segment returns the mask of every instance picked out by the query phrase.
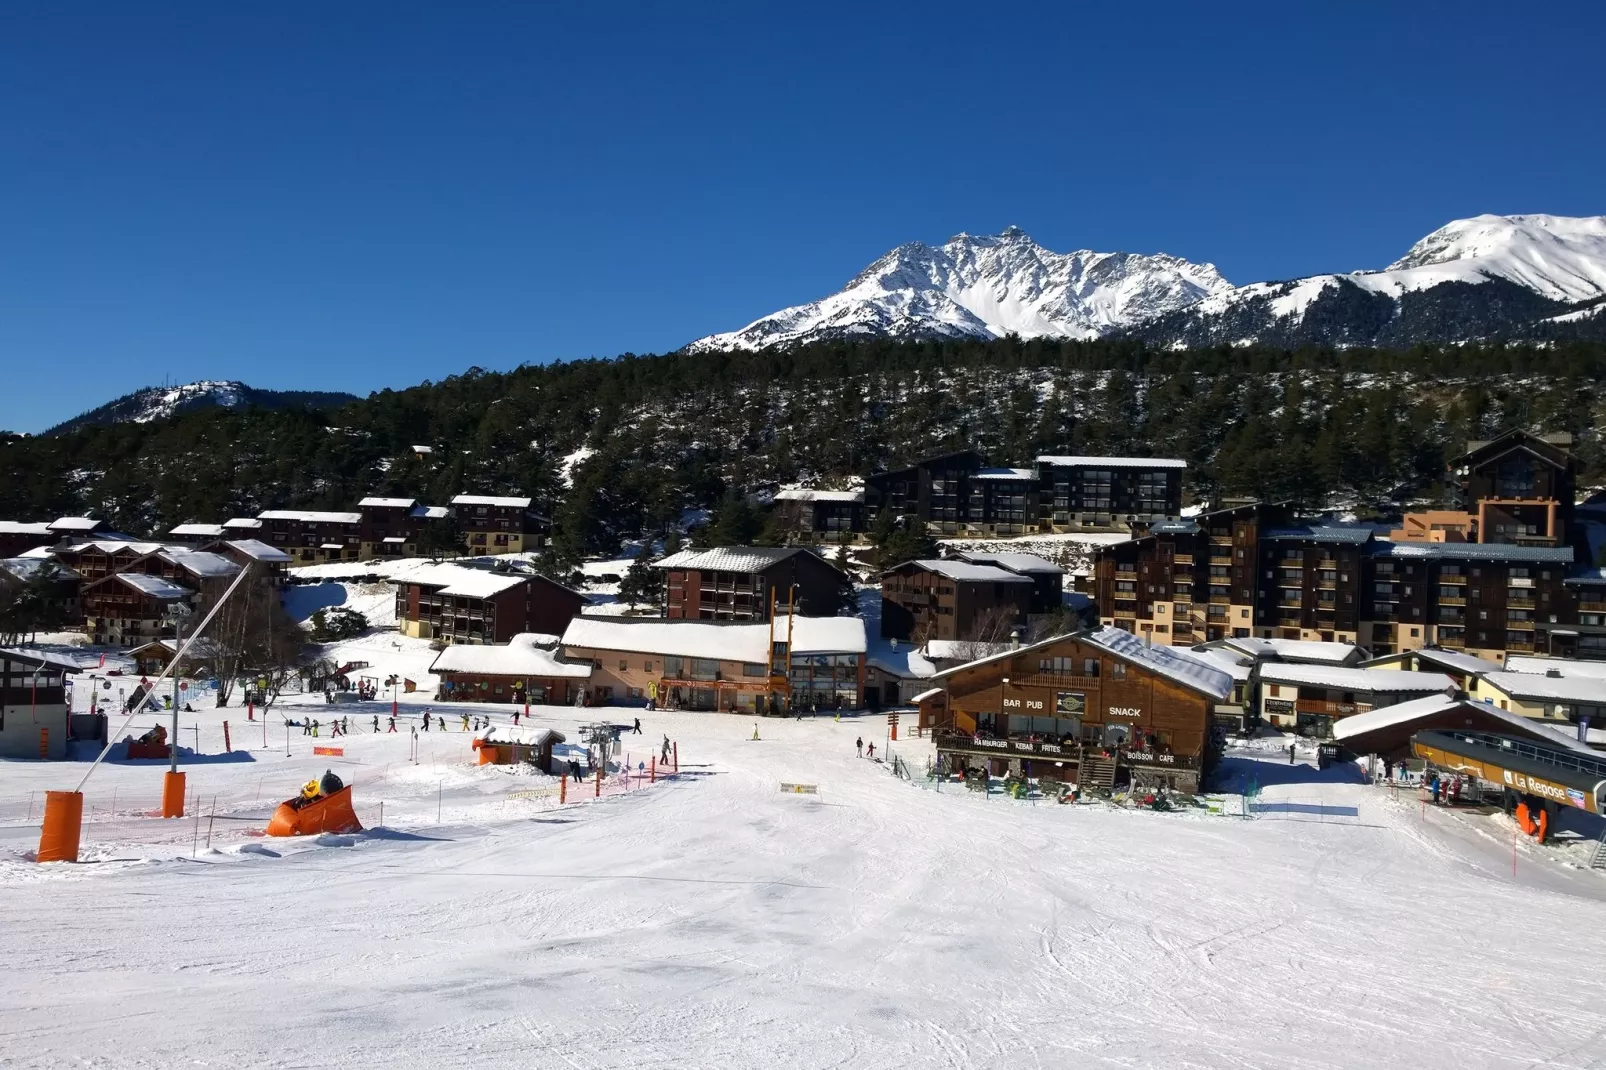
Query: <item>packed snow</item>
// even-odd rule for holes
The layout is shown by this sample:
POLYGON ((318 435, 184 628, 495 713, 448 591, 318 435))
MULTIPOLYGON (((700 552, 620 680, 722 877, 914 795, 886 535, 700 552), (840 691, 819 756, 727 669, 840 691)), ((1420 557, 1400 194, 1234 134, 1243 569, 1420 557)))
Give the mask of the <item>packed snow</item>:
MULTIPOLYGON (((525 727, 562 731, 561 758, 576 753, 581 721, 643 719, 643 734, 623 736, 632 767, 671 736, 679 748, 679 776, 623 788, 615 775, 599 800, 590 781, 559 806, 553 778, 474 763, 461 712, 508 725, 512 706, 434 706, 423 692, 402 696, 400 731, 385 733, 389 702, 276 707, 264 729, 237 708, 192 715, 200 753, 183 759, 201 820, 153 818, 164 763, 111 761, 88 784, 83 865, 32 864, 42 790, 72 788, 86 763, 5 762, 0 808, 0 874, 8 921, 0 930, 0 1027, 5 1063, 21 1066, 728 1067, 1379 1067, 1583 1068, 1599 1064, 1606 993, 1606 877, 1570 863, 1567 851, 1516 844, 1507 818, 1423 807, 1413 793, 1363 784, 1355 766, 1289 765, 1280 740, 1229 755, 1224 781, 1261 788, 1247 821, 1241 795, 1214 795, 1208 810, 1170 813, 1018 802, 922 781, 928 740, 890 742, 884 717, 755 721, 726 715, 536 707, 525 727), (274 805, 329 767, 350 784, 365 833, 286 841, 258 836, 274 805), (282 721, 350 715, 351 737, 311 739, 282 721), (860 737, 915 769, 914 783, 854 754, 860 737), (415 736, 422 712, 444 712, 448 726, 415 736), (232 718, 234 754, 222 754, 222 717, 232 718), (819 795, 782 793, 781 784, 817 785, 819 795)), ((404 648, 373 672, 412 668, 421 654, 404 648)))

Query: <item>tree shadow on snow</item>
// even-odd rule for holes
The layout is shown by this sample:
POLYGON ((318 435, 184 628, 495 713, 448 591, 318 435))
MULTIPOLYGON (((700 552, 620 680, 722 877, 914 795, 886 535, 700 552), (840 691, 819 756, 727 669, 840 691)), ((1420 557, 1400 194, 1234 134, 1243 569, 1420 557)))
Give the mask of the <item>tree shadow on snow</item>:
POLYGON ((1286 762, 1228 754, 1221 759, 1214 774, 1214 783, 1218 789, 1241 793, 1251 781, 1260 787, 1299 784, 1368 784, 1367 777, 1354 762, 1336 762, 1324 771, 1303 761, 1291 765, 1286 762))

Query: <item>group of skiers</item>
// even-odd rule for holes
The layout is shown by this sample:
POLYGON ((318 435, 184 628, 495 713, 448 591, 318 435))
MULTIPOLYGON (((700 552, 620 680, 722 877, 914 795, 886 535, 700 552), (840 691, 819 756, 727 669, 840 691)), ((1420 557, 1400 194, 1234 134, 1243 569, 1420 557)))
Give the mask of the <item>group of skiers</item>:
POLYGON ((875 756, 875 745, 872 740, 867 746, 865 742, 861 737, 856 739, 856 750, 859 757, 874 760, 875 756))

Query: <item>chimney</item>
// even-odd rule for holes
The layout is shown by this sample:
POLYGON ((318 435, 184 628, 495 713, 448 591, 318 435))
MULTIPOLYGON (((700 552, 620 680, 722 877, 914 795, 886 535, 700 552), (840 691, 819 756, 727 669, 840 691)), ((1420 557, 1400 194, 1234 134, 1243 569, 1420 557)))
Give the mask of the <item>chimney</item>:
POLYGON ((1011 649, 1020 649, 1023 644, 1023 629, 1017 626, 1011 630, 1011 649))

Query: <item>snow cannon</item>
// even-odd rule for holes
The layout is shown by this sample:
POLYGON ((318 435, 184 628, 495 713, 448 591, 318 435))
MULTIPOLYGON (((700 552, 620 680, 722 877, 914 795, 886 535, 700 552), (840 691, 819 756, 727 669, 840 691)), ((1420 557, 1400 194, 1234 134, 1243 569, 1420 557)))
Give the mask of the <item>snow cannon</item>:
POLYGON ((351 788, 329 770, 322 777, 308 782, 299 795, 280 804, 276 809, 266 829, 267 836, 314 835, 324 833, 342 834, 363 831, 351 803, 351 788))

